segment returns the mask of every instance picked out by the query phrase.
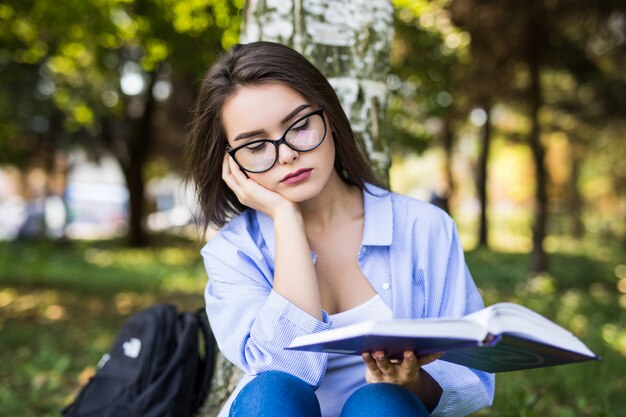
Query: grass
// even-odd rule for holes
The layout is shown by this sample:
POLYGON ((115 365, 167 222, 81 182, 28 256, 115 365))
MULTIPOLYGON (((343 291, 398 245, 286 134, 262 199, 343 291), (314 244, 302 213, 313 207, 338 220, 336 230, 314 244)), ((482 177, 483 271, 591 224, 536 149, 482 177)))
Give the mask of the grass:
MULTIPOLYGON (((184 240, 164 239, 152 248, 133 250, 120 247, 116 241, 76 242, 62 247, 48 242, 32 243, 0 242, 0 358, 0 394, 1 414, 9 416, 56 416, 60 408, 69 402, 93 372, 102 354, 107 351, 122 323, 131 313, 156 302, 171 302, 183 309, 193 309, 201 306, 205 275, 198 252, 198 245, 184 240)), ((626 296, 620 292, 626 285, 626 263, 622 250, 584 248, 580 246, 552 253, 550 274, 527 278, 528 255, 476 250, 467 253, 467 261, 487 304, 503 301, 519 302, 534 309, 573 331, 595 352, 603 357, 602 361, 526 371, 498 374, 495 406, 479 412, 475 416, 626 416, 626 320, 626 296)))
POLYGON ((206 277, 199 258, 199 246, 186 241, 170 240, 148 249, 126 249, 118 246, 118 242, 82 242, 60 247, 49 242, 36 243, 0 242, 0 358, 0 415, 15 416, 57 416, 60 408, 69 402, 93 373, 100 357, 108 350, 124 320, 133 312, 157 302, 170 302, 182 309, 190 310, 203 306, 202 292, 206 277))
POLYGON ((623 249, 598 249, 591 251, 580 248, 573 252, 558 252, 551 255, 550 273, 530 278, 526 274, 529 257, 523 254, 511 253, 499 253, 483 250, 470 251, 467 255, 467 261, 487 304, 505 300, 519 303, 528 306, 570 330, 585 342, 594 352, 602 357, 601 361, 498 374, 494 407, 476 414, 482 416, 556 416, 560 417, 579 416, 626 416, 626 360, 626 296, 618 291, 619 279, 626 281, 626 276, 616 276, 626 262, 623 249))

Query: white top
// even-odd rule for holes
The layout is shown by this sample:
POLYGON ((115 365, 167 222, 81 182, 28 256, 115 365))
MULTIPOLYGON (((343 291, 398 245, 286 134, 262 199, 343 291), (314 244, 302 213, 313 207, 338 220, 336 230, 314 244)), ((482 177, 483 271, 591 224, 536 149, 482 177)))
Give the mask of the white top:
MULTIPOLYGON (((329 354, 326 374, 320 386, 315 392, 320 404, 323 417, 339 417, 344 404, 352 393, 366 384, 365 377, 366 366, 361 357, 356 355, 329 354)), ((351 309, 330 316, 334 329, 355 323, 375 319, 392 319, 392 312, 378 294, 364 303, 351 309)))

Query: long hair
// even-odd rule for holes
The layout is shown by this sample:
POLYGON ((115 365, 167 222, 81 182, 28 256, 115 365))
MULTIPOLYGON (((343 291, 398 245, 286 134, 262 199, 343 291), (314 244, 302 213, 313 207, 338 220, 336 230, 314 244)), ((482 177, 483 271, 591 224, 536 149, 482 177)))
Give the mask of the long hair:
POLYGON ((187 180, 193 182, 203 216, 205 229, 210 225, 221 227, 231 218, 248 208, 239 202, 236 196, 221 178, 222 166, 227 140, 222 121, 222 111, 225 101, 240 88, 266 83, 278 83, 292 88, 303 96, 324 108, 331 127, 332 136, 335 142, 335 168, 343 181, 363 189, 366 182, 380 185, 351 127, 348 119, 333 88, 319 70, 300 54, 286 46, 269 41, 235 45, 210 68, 203 79, 191 121, 187 149, 188 172, 187 180))

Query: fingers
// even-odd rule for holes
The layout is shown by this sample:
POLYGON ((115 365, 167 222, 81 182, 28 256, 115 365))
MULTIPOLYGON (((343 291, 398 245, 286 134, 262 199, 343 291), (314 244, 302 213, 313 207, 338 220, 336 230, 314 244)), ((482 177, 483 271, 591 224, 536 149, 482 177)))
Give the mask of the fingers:
POLYGON ((395 366, 392 364, 383 351, 373 351, 373 357, 377 366, 381 370, 383 374, 388 375, 395 374, 395 366))
POLYGON ((236 191, 237 183, 232 175, 229 159, 232 158, 226 153, 225 153, 222 166, 222 178, 227 185, 231 190, 236 191))
POLYGON ((440 358, 444 354, 440 353, 431 354, 418 357, 413 351, 405 351, 401 360, 388 359, 383 351, 376 351, 372 353, 366 352, 361 355, 367 367, 366 377, 367 383, 378 382, 387 382, 402 385, 406 385, 412 383, 417 378, 420 367, 440 358))
POLYGON ((222 166, 222 177, 227 184, 232 188, 231 184, 236 184, 240 185, 244 183, 247 178, 232 157, 227 153, 225 153, 222 166))
POLYGON ((234 192, 242 203, 246 203, 241 199, 246 199, 248 192, 246 191, 250 184, 247 177, 239 167, 232 157, 227 153, 225 153, 222 166, 222 178, 230 189, 234 192))
POLYGON ((420 365, 418 359, 413 351, 405 351, 403 355, 403 360, 400 366, 403 372, 407 375, 411 375, 415 373, 419 370, 420 365))
POLYGON ((222 166, 222 178, 223 178, 230 175, 230 167, 228 162, 228 158, 230 158, 230 156, 228 153, 224 153, 223 161, 222 166))
POLYGON ((399 375, 400 365, 391 361, 385 354, 383 351, 376 351, 372 353, 365 353, 364 358, 368 368, 372 374, 372 377, 377 378, 375 382, 390 382, 397 383, 399 375))
POLYGON ((366 378, 369 382, 381 382, 384 376, 382 372, 379 368, 371 354, 368 352, 361 354, 364 361, 372 379, 366 378))

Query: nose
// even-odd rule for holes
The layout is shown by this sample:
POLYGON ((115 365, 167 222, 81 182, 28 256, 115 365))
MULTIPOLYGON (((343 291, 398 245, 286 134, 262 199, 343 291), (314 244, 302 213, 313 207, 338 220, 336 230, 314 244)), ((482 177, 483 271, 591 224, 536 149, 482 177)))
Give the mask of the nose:
POLYGON ((299 152, 292 149, 288 146, 283 143, 278 146, 278 162, 281 164, 285 164, 292 163, 297 160, 299 156, 299 152))

